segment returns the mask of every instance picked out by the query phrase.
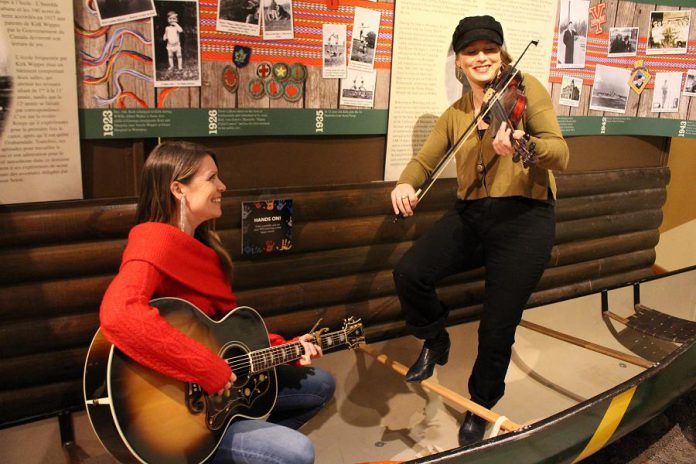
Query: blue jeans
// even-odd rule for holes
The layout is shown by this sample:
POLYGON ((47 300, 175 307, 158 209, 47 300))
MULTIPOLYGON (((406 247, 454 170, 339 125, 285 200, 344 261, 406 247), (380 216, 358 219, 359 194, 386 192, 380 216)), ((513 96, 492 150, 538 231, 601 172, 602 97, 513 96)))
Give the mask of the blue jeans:
POLYGON ((267 421, 255 420, 240 420, 231 424, 227 430, 217 450, 209 462, 215 464, 310 464, 314 462, 314 446, 308 437, 296 430, 312 417, 332 398, 335 388, 335 379, 327 372, 319 368, 283 365, 276 368, 279 390, 276 404, 267 421))

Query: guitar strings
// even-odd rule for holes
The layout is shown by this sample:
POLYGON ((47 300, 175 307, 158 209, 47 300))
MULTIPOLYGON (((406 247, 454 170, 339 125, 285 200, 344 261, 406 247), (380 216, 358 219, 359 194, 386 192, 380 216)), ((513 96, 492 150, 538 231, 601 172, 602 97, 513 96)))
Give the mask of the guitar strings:
MULTIPOLYGON (((301 342, 294 342, 292 343, 280 345, 225 359, 230 367, 236 372, 243 374, 252 371, 252 363, 259 363, 264 364, 270 356, 270 361, 283 360, 287 357, 286 354, 294 355, 296 353, 298 344, 301 350, 301 342)), ((323 350, 333 348, 341 339, 345 331, 338 331, 321 337, 322 345, 327 340, 331 340, 331 343, 322 347, 323 350)))

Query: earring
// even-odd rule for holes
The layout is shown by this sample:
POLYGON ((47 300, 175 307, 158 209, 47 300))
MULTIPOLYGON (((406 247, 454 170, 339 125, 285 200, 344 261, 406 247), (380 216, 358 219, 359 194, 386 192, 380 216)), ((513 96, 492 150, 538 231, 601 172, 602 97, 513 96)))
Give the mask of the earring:
POLYGON ((460 66, 455 65, 455 78, 461 82, 465 79, 465 76, 463 70, 460 66))
POLYGON ((182 195, 180 202, 180 203, 179 226, 181 231, 184 232, 186 231, 185 228, 186 223, 185 218, 186 203, 185 196, 182 195))

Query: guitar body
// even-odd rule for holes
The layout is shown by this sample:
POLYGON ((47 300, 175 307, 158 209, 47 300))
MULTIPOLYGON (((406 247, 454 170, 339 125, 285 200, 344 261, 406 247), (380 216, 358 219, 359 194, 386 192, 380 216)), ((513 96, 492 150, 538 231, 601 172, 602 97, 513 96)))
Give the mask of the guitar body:
MULTIPOLYGON (((229 399, 217 404, 200 391, 197 385, 179 381, 158 373, 130 359, 113 345, 98 330, 88 352, 84 375, 84 388, 86 408, 92 425, 105 448, 120 462, 183 464, 200 463, 208 459, 215 450, 231 421, 240 418, 266 419, 274 406, 278 388, 274 368, 259 372, 238 376, 229 399)), ((226 359, 269 347, 268 333, 261 317, 255 310, 247 307, 237 308, 220 321, 213 321, 189 302, 174 298, 160 298, 151 302, 168 322, 182 332, 226 359)))

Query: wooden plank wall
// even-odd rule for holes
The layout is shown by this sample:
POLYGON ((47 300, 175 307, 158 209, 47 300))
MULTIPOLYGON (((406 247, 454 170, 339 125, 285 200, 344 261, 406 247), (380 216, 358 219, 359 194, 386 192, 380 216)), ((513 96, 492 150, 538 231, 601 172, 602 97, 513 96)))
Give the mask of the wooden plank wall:
MULTIPOLYGON (((265 317, 270 330, 292 337, 309 329, 321 315, 324 324, 335 327, 349 314, 363 319, 370 341, 401 335, 404 329, 390 274, 394 265, 415 239, 452 204, 456 187, 452 180, 440 180, 413 218, 394 225, 387 200, 392 183, 367 183, 336 187, 314 187, 236 191, 228 192, 218 229, 235 262, 233 285, 241 303, 257 308, 265 317), (240 201, 282 197, 294 199, 294 249, 284 255, 252 259, 240 257, 240 201)), ((44 204, 34 209, 0 209, 0 363, 0 427, 82 405, 81 380, 85 352, 98 325, 98 307, 106 287, 117 270, 135 209, 133 203, 82 201, 73 206, 44 204)), ((654 259, 669 175, 667 168, 643 168, 558 174, 557 236, 550 263, 530 303, 534 305, 649 276, 654 259)), ((477 316, 483 288, 483 268, 447 278, 440 287, 440 296, 452 308, 451 323, 477 316)))
MULTIPOLYGON (((692 8, 643 3, 639 3, 626 0, 590 0, 591 7, 602 2, 606 4, 605 10, 607 22, 602 26, 607 35, 611 27, 639 27, 639 37, 645 37, 649 31, 650 15, 652 11, 688 10, 692 8)), ((681 95, 679 111, 671 113, 655 113, 651 111, 654 88, 646 88, 639 94, 629 89, 626 111, 624 116, 639 117, 677 119, 696 119, 696 97, 681 95)), ((622 116, 622 114, 589 109, 592 85, 585 82, 583 86, 578 107, 563 106, 558 103, 561 92, 561 83, 553 83, 550 90, 557 116, 622 116)), ((693 16, 689 36, 689 42, 696 40, 696 28, 693 24, 695 19, 693 16)), ((650 84, 654 84, 655 70, 650 70, 653 77, 650 84)), ((573 69, 568 69, 569 75, 572 75, 573 69)), ((558 25, 558 12, 555 24, 558 25)), ((639 50, 644 53, 644 47, 639 50)))
MULTIPOLYGON (((307 66, 307 77, 302 87, 303 95, 298 102, 289 102, 282 98, 272 99, 265 95, 258 99, 251 97, 247 89, 248 82, 255 77, 257 61, 239 69, 239 87, 233 94, 225 89, 222 82, 223 69, 232 63, 231 56, 229 61, 201 60, 201 87, 178 87, 162 99, 163 88, 155 88, 153 84, 129 75, 123 75, 120 80, 124 90, 132 92, 144 101, 148 107, 177 108, 317 108, 329 109, 358 107, 340 104, 340 79, 322 79, 322 66, 307 66)), ((86 85, 82 83, 84 76, 103 76, 107 66, 86 67, 80 62, 79 49, 93 56, 99 56, 105 44, 114 33, 124 27, 141 33, 150 41, 152 33, 150 20, 141 20, 112 25, 104 36, 97 38, 85 38, 76 33, 76 49, 78 53, 78 91, 80 108, 101 108, 93 98, 96 94, 104 98, 113 96, 117 90, 111 80, 97 85, 86 85)), ((373 109, 387 109, 389 100, 390 69, 377 68, 373 109)), ((83 29, 93 31, 99 28, 98 17, 89 13, 85 2, 74 0, 74 6, 76 22, 83 29)), ((115 62, 114 69, 129 68, 148 76, 153 76, 152 65, 120 56, 115 62)), ((152 45, 145 45, 134 37, 126 35, 123 40, 126 48, 148 56, 153 57, 152 45)), ((126 108, 140 107, 133 98, 125 98, 123 103, 126 108)), ((395 0, 379 0, 383 3, 393 4, 395 0)))

